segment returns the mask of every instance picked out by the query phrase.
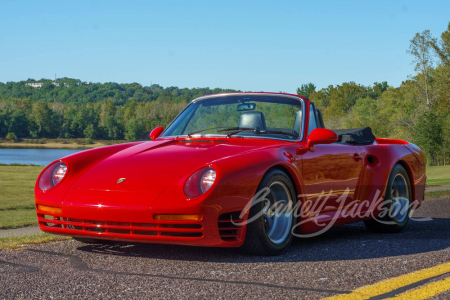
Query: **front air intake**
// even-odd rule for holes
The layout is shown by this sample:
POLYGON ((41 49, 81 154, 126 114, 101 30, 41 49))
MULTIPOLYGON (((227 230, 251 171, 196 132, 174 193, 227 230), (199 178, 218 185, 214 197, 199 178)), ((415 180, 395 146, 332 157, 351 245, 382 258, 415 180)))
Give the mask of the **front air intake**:
POLYGON ((241 237, 243 227, 232 223, 241 223, 243 220, 239 218, 240 210, 235 212, 231 212, 222 214, 219 216, 218 223, 219 235, 223 241, 232 242, 239 240, 241 237))

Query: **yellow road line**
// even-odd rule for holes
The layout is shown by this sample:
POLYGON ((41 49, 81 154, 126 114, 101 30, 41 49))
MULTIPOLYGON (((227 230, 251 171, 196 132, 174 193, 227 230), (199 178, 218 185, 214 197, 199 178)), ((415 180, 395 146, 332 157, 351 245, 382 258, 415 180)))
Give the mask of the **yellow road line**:
POLYGON ((427 269, 420 270, 412 273, 389 279, 376 283, 372 285, 364 286, 353 291, 349 294, 337 295, 325 299, 332 300, 361 300, 368 299, 375 296, 381 295, 386 293, 422 280, 436 276, 441 275, 445 273, 450 272, 450 263, 447 263, 440 265, 427 269))
POLYGON ((429 284, 417 289, 407 292, 406 292, 395 297, 388 299, 427 299, 441 293, 450 289, 450 278, 446 278, 446 279, 433 283, 429 284))

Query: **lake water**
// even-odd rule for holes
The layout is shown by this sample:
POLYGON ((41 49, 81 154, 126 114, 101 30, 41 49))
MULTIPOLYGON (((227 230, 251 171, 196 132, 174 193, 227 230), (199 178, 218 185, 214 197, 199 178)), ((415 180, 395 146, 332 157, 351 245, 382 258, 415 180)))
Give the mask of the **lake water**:
POLYGON ((0 164, 11 164, 15 163, 24 164, 32 164, 45 166, 56 160, 68 155, 79 152, 84 150, 55 149, 16 149, 0 148, 0 164))

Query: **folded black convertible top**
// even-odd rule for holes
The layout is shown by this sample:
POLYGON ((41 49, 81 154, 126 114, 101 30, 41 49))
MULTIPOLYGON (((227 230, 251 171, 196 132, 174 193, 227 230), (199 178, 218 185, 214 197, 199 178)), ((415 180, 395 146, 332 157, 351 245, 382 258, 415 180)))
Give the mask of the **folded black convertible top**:
POLYGON ((348 129, 332 130, 338 135, 339 139, 338 142, 344 143, 355 144, 372 144, 375 140, 375 136, 374 136, 370 127, 361 127, 363 128, 348 129))

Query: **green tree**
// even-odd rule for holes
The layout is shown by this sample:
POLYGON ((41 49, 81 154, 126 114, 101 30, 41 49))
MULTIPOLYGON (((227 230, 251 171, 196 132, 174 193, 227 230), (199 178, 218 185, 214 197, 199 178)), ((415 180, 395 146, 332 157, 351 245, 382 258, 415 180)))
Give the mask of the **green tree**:
POLYGON ((130 98, 133 97, 133 96, 135 92, 135 90, 131 87, 129 87, 126 91, 126 96, 130 98))
POLYGON ((145 124, 142 119, 131 118, 126 124, 125 129, 126 130, 125 137, 128 141, 135 141, 143 138, 143 134, 145 129, 145 124))
POLYGON ((29 123, 25 113, 24 112, 19 110, 12 113, 9 122, 8 131, 15 134, 16 136, 20 138, 28 136, 29 131, 28 130, 28 123, 29 123))
POLYGON ((435 50, 440 59, 442 63, 446 64, 450 64, 450 21, 448 24, 447 30, 446 30, 441 34, 440 41, 434 40, 432 42, 432 46, 434 50, 435 50))
POLYGON ((297 95, 300 95, 304 97, 309 98, 312 93, 315 92, 316 88, 316 87, 313 83, 309 83, 307 84, 302 84, 300 88, 297 88, 297 95))
POLYGON ((16 135, 14 134, 16 133, 10 132, 8 134, 7 132, 6 139, 9 140, 16 141, 18 139, 16 135))
POLYGON ((120 121, 119 118, 112 116, 108 116, 105 121, 105 125, 104 129, 106 137, 109 139, 113 139, 117 140, 118 139, 122 139, 124 135, 124 131, 120 121))
POLYGON ((55 120, 53 111, 49 108, 47 103, 40 101, 33 105, 33 119, 37 127, 37 134, 41 137, 47 136, 48 137, 53 137, 57 131, 57 124, 54 123, 55 120))
POLYGON ((40 91, 44 93, 48 93, 52 91, 55 87, 55 85, 50 81, 46 81, 46 83, 45 81, 40 89, 40 91))
POLYGON ((430 109, 432 104, 433 98, 432 93, 430 89, 430 84, 429 80, 430 76, 430 72, 433 66, 433 44, 436 44, 436 39, 432 37, 429 30, 426 30, 421 33, 417 33, 412 40, 411 38, 409 50, 406 52, 414 56, 413 62, 415 71, 420 73, 421 77, 417 78, 417 82, 419 87, 423 92, 424 97, 426 101, 427 108, 430 109))
POLYGON ((8 132, 8 131, 9 125, 8 127, 9 119, 9 114, 6 112, 0 111, 0 137, 5 137, 8 132))
POLYGON ((95 130, 98 124, 98 117, 95 111, 92 107, 82 107, 76 111, 76 114, 74 115, 70 125, 71 133, 76 137, 81 137, 85 136, 85 131, 90 124, 95 130))
POLYGON ((96 138, 96 132, 95 128, 93 124, 89 124, 84 131, 84 136, 89 139, 91 140, 96 138))
POLYGON ((428 157, 431 165, 437 165, 437 157, 441 150, 444 139, 443 138, 443 128, 442 117, 437 113, 431 110, 427 110, 429 111, 425 111, 419 116, 417 125, 414 136, 414 140, 416 144, 424 150, 428 157))
POLYGON ((432 45, 435 51, 439 58, 439 64, 435 71, 436 84, 439 90, 438 99, 438 109, 442 110, 448 113, 450 113, 449 101, 450 97, 450 21, 446 29, 441 35, 439 41, 434 41, 432 45))
POLYGON ((378 96, 379 96, 389 88, 388 82, 384 81, 381 83, 375 82, 373 88, 374 93, 378 96))

